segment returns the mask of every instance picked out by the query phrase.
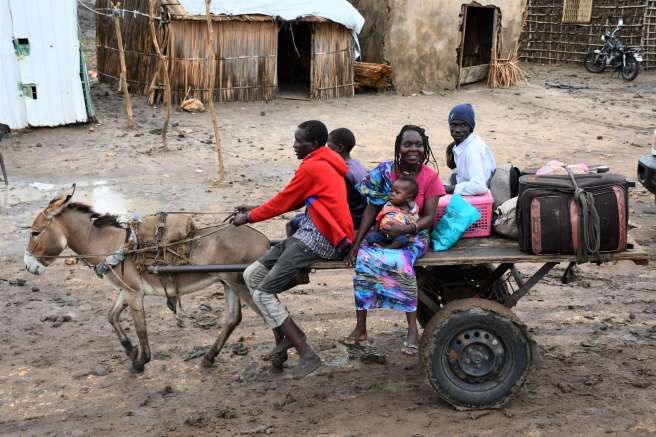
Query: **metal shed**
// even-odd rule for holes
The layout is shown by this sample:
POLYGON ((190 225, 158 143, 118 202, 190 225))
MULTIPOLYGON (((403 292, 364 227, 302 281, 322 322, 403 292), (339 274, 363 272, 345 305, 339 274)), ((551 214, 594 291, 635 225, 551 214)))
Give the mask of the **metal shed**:
POLYGON ((30 126, 53 126, 87 121, 94 116, 88 89, 86 67, 80 48, 77 19, 77 4, 75 0, 0 0, 0 102, 0 121, 14 129, 30 126))

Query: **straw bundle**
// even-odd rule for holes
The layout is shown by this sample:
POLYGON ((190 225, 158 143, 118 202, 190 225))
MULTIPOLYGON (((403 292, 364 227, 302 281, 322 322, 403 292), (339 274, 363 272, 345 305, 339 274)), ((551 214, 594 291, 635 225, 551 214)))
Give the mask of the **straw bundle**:
MULTIPOLYGON (((500 36, 499 40, 502 43, 497 46, 497 54, 491 63, 488 75, 488 86, 491 88, 508 88, 517 85, 522 82, 527 82, 526 76, 520 67, 519 50, 519 44, 517 43, 514 48, 509 57, 502 59, 499 55, 499 50, 503 45, 502 37, 500 36)), ((521 27, 522 31, 526 25, 528 14, 528 3, 523 12, 521 27)), ((500 30, 498 34, 502 35, 500 30)))
POLYGON ((355 81, 357 86, 364 86, 380 88, 388 88, 391 84, 392 67, 390 65, 374 63, 355 62, 354 67, 355 81))
POLYGON ((516 85, 522 82, 526 82, 526 77, 519 64, 519 57, 516 55, 508 59, 499 59, 495 62, 491 64, 488 77, 488 86, 491 88, 508 88, 516 85))

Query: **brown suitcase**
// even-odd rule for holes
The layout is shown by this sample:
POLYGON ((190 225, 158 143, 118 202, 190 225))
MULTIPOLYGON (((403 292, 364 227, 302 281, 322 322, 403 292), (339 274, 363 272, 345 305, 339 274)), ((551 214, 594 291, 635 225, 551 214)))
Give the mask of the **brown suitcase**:
MULTIPOLYGON (((590 227, 585 228, 581 226, 584 221, 591 222, 592 209, 590 207, 585 218, 582 214, 581 206, 575 197, 576 188, 569 176, 544 176, 528 175, 520 177, 517 213, 520 249, 525 252, 539 255, 552 254, 577 254, 589 246, 589 234, 590 227)), ((608 173, 579 175, 574 176, 576 184, 579 188, 592 195, 594 209, 599 217, 598 237, 599 241, 598 253, 618 252, 625 250, 627 242, 628 214, 628 183, 624 177, 608 173)))

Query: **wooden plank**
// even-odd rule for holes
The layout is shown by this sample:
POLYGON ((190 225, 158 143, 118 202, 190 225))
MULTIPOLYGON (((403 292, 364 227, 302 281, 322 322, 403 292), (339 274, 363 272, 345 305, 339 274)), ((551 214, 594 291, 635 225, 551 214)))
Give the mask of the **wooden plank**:
POLYGON ((461 8, 462 21, 461 28, 461 39, 459 55, 458 66, 457 88, 460 89, 461 79, 462 68, 464 56, 465 40, 466 29, 467 15, 468 6, 463 4, 461 8))
POLYGON ((489 64, 482 64, 474 66, 466 67, 462 67, 460 70, 460 75, 459 79, 460 85, 463 85, 477 82, 487 78, 490 66, 489 64))
MULTIPOLYGON (((420 266, 469 265, 492 263, 538 263, 542 264, 550 262, 569 262, 576 261, 576 255, 547 255, 541 256, 528 254, 520 251, 517 242, 496 237, 490 237, 482 239, 463 239, 455 246, 447 251, 441 252, 429 252, 417 261, 415 265, 420 266)), ((639 265, 646 265, 649 261, 649 254, 636 243, 631 241, 635 248, 618 253, 609 254, 610 261, 630 260, 639 265)), ((342 261, 323 261, 312 266, 313 269, 321 270, 330 269, 342 269, 346 267, 342 261)), ((589 262, 601 262, 601 259, 593 259, 589 262)))

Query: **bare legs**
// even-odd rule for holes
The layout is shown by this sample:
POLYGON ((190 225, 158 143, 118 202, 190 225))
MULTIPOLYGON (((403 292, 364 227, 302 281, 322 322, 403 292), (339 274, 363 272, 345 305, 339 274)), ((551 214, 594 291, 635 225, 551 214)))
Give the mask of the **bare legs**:
POLYGON ((299 354, 299 362, 293 370, 293 377, 297 379, 305 377, 316 370, 321 364, 320 358, 307 343, 305 334, 294 322, 291 317, 287 317, 283 323, 279 328, 285 337, 298 352, 299 354))
POLYGON ((418 344, 419 334, 417 324, 417 320, 416 311, 412 312, 405 312, 408 325, 408 330, 406 340, 406 342, 410 345, 416 346, 418 344))
MULTIPOLYGON (((356 345, 360 342, 368 340, 367 326, 366 328, 367 318, 367 310, 356 310, 356 326, 352 332, 344 339, 344 343, 356 345)), ((406 339, 407 344, 417 346, 419 335, 417 324, 416 312, 405 312, 408 325, 408 329, 406 339)))
POLYGON ((343 339, 343 343, 349 345, 356 345, 362 341, 366 341, 368 337, 366 325, 367 314, 367 310, 356 310, 356 326, 352 332, 345 338, 343 339))

